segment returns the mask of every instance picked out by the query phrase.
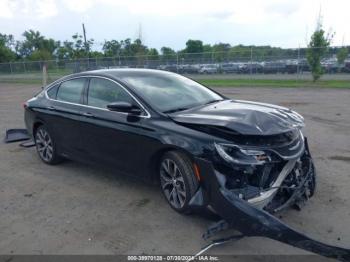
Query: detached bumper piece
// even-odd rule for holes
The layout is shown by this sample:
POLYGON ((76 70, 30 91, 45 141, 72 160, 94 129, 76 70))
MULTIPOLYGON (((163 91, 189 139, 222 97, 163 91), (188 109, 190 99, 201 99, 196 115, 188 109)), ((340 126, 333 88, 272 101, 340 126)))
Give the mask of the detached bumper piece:
POLYGON ((5 135, 4 142, 7 143, 17 142, 21 141, 25 141, 30 139, 30 137, 26 129, 7 129, 5 133, 5 135))
POLYGON ((20 143, 19 146, 26 148, 32 147, 35 146, 35 142, 31 140, 31 139, 26 129, 7 129, 5 133, 4 143, 11 143, 23 141, 25 142, 20 143))
POLYGON ((195 205, 199 205, 210 206, 223 220, 210 227, 203 238, 207 239, 218 232, 231 228, 236 230, 242 233, 229 238, 216 240, 206 247, 205 250, 221 243, 225 243, 230 240, 237 240, 243 237, 266 237, 272 239, 327 257, 337 259, 341 261, 350 261, 350 249, 329 245, 313 239, 293 229, 272 215, 272 214, 290 206, 300 208, 307 199, 313 195, 315 188, 315 169, 305 139, 305 152, 297 159, 292 159, 287 162, 280 173, 276 181, 278 185, 272 187, 267 190, 268 194, 260 191, 260 195, 252 198, 246 199, 236 191, 226 187, 227 183, 225 176, 215 171, 211 163, 205 160, 200 159, 198 162, 201 172, 202 182, 201 188, 191 201, 195 205), (279 181, 277 181, 279 177, 283 178, 279 181))

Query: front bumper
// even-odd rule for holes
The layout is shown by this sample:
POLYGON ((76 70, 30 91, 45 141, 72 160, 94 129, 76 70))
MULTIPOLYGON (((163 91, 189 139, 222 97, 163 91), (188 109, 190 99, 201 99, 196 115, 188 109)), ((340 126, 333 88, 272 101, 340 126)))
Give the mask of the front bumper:
MULTIPOLYGON (((210 206, 219 216, 225 220, 230 227, 236 229, 245 236, 257 236, 270 238, 302 249, 328 257, 335 258, 342 261, 350 261, 350 250, 344 248, 333 246, 314 240, 303 234, 296 231, 288 226, 271 214, 267 208, 271 204, 278 194, 278 190, 274 190, 255 198, 248 200, 244 200, 232 190, 228 189, 225 182, 225 177, 214 170, 212 163, 203 159, 197 159, 196 163, 198 164, 202 180, 200 188, 190 202, 191 206, 210 206)), ((305 141, 306 145, 303 157, 304 162, 308 163, 308 168, 298 186, 288 198, 283 203, 272 210, 277 210, 282 207, 289 206, 304 198, 311 196, 314 192, 307 192, 315 189, 310 188, 310 184, 315 184, 315 174, 314 169, 307 145, 307 141, 305 141)), ((288 162, 285 167, 285 171, 281 172, 279 180, 283 180, 289 170, 294 169, 298 160, 293 160, 292 162, 288 162)))
POLYGON ((248 199, 248 203, 249 203, 258 208, 263 208, 269 204, 273 199, 277 193, 278 189, 282 184, 284 180, 292 171, 295 166, 297 161, 295 160, 289 160, 285 165, 280 173, 278 177, 271 187, 271 189, 267 191, 261 192, 258 196, 248 199))

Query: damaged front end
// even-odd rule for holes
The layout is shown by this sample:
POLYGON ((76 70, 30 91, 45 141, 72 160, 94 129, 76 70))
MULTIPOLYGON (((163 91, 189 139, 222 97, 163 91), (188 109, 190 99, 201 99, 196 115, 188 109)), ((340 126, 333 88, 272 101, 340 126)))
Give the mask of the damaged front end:
MULTIPOLYGON (((241 139, 241 143, 215 143, 216 153, 212 162, 202 158, 196 160, 200 169, 202 180, 201 187, 190 203, 194 206, 208 206, 225 220, 225 228, 229 227, 238 230, 244 236, 255 236, 266 237, 306 250, 328 257, 335 258, 344 261, 349 261, 350 257, 349 249, 342 248, 328 245, 312 239, 294 230, 272 215, 287 207, 299 208, 314 194, 316 183, 316 174, 307 141, 298 128, 281 136, 266 137, 262 140, 258 137, 252 137, 241 139)), ((214 232, 222 229, 222 221, 208 231, 207 237, 214 232)))
POLYGON ((214 161, 214 167, 218 177, 224 184, 228 190, 257 208, 264 209, 272 213, 279 211, 285 207, 292 206, 300 208, 305 201, 314 194, 315 186, 315 169, 310 154, 307 143, 302 134, 298 129, 284 134, 283 140, 280 136, 278 144, 276 142, 277 136, 265 138, 265 143, 257 145, 258 141, 251 142, 244 145, 230 144, 215 144, 217 155, 214 161))

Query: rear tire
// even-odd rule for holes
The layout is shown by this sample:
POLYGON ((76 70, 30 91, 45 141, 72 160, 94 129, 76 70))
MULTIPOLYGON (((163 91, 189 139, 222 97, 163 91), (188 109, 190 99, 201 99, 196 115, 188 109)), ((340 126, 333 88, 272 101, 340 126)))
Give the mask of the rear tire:
POLYGON ((194 172, 193 167, 192 161, 184 154, 180 152, 176 151, 171 151, 164 154, 164 155, 161 159, 159 168, 161 189, 167 201, 172 208, 176 211, 180 213, 191 213, 191 207, 189 206, 189 202, 196 192, 199 184, 194 172))
POLYGON ((58 155, 56 144, 54 138, 45 125, 40 125, 35 131, 34 136, 36 147, 37 152, 41 160, 45 163, 50 165, 54 165, 59 163, 62 162, 63 158, 62 157, 58 155))

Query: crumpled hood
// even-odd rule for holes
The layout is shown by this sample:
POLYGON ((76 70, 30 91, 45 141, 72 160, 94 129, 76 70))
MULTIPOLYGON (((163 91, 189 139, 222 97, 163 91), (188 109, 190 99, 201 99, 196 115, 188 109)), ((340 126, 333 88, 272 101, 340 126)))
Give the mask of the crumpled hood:
POLYGON ((241 134, 250 135, 274 135, 290 131, 304 126, 304 120, 301 115, 289 109, 275 105, 239 100, 225 100, 221 102, 174 113, 169 115, 174 121, 186 124, 193 124, 213 126, 224 127, 241 134))

